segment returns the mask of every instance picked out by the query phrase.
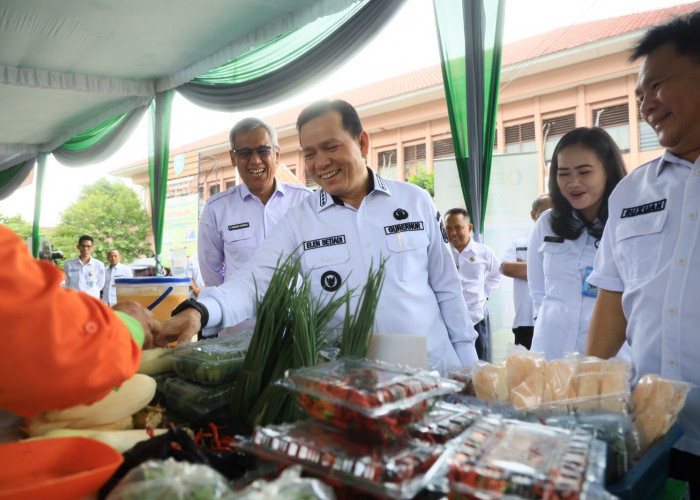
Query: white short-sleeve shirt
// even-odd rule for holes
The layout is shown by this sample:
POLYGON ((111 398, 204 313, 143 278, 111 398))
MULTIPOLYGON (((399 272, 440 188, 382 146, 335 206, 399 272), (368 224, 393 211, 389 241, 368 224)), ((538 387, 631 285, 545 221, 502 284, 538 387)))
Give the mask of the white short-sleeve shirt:
POLYGON ((485 315, 484 310, 487 299, 493 289, 499 284, 501 276, 499 260, 487 245, 475 241, 472 237, 466 247, 460 253, 454 246, 449 245, 457 268, 464 297, 471 316, 472 323, 476 324, 483 320, 485 315))
POLYGON ((102 301, 111 306, 115 305, 117 302, 117 298, 115 280, 121 278, 133 278, 133 273, 131 268, 119 262, 115 267, 107 266, 105 268, 105 281, 102 293, 102 301))
POLYGON ((264 239, 289 209, 297 204, 312 192, 305 187, 286 183, 276 180, 276 190, 265 205, 251 192, 245 184, 240 184, 208 198, 199 221, 198 248, 200 271, 206 286, 216 286, 226 281, 251 258, 264 239))
MULTIPOLYGON (((513 328, 524 326, 534 326, 533 309, 527 280, 517 278, 513 278, 513 297, 515 313, 513 324, 513 328)), ((509 262, 508 263, 518 262, 518 259, 525 263, 527 262, 527 248, 529 237, 529 233, 524 233, 511 242, 508 248, 502 257, 501 263, 509 262)))
POLYGON ((636 380, 646 373, 655 373, 669 379, 682 380, 695 384, 689 395, 679 420, 686 431, 676 447, 700 456, 700 343, 700 158, 691 163, 666 152, 663 157, 638 167, 619 183, 609 199, 609 217, 590 281, 602 289, 622 292, 622 306, 627 322, 626 336, 630 344, 636 380))
MULTIPOLYGON (((291 210, 269 235, 247 265, 221 286, 204 288, 198 299, 209 309, 211 328, 234 325, 255 314, 255 282, 261 290, 267 287, 279 257, 293 254, 301 259, 302 273, 310 277, 312 294, 323 299, 338 291, 353 289, 360 290, 366 279, 370 266, 376 267, 382 258, 387 258, 385 278, 375 317, 375 332, 422 335, 426 337, 429 358, 442 361, 446 365, 469 365, 477 359, 473 343, 477 336, 470 319, 461 291, 459 280, 437 209, 426 191, 408 183, 384 179, 371 172, 375 187, 364 199, 358 209, 346 204, 320 189, 291 210), (469 351, 460 362, 456 349, 465 349, 469 351)), ((345 313, 344 309, 334 316, 333 325, 341 326, 345 313)), ((356 293, 350 307, 354 310, 357 299, 356 293)))
POLYGON ((78 290, 85 292, 100 300, 100 293, 104 286, 105 276, 104 264, 97 259, 91 257, 84 265, 78 256, 77 258, 66 260, 64 267, 64 272, 66 276, 66 286, 78 290))
MULTIPOLYGON (((596 297, 592 295, 584 294, 584 282, 592 267, 600 240, 584 230, 577 239, 573 240, 563 238, 554 233, 551 227, 551 209, 542 214, 536 223, 528 243, 527 276, 536 319, 531 350, 543 352, 547 360, 560 359, 570 352, 585 353, 589 325, 596 297)), ((629 358, 628 346, 623 346, 617 357, 629 358)))

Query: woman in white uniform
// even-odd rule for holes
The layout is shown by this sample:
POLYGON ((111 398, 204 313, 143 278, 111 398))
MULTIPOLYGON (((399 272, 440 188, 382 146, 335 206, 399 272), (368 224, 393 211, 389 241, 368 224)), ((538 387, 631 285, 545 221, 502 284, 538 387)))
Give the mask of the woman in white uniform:
MULTIPOLYGON (((543 352, 547 360, 560 359, 570 352, 585 353, 589 322, 597 295, 597 288, 588 283, 587 277, 591 273, 596 253, 608 215, 608 197, 626 171, 619 149, 611 137, 603 129, 580 127, 564 135, 555 148, 549 170, 549 192, 554 207, 541 215, 528 242, 527 272, 528 282, 536 321, 531 350, 543 352)), ((629 358, 629 347, 626 343, 617 356, 629 358)))

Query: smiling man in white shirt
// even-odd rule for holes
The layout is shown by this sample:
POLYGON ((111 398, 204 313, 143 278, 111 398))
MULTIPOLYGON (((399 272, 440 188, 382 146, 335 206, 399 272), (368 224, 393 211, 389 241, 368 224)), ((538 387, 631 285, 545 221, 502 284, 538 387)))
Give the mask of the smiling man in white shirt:
POLYGON ((473 228, 467 210, 463 208, 454 208, 447 211, 445 215, 445 226, 451 250, 459 275, 463 295, 469 311, 472 324, 479 336, 476 341, 476 348, 479 359, 492 362, 492 345, 486 301, 492 290, 498 286, 501 277, 500 270, 500 263, 492 250, 486 245, 476 241, 470 236, 473 228))
POLYGON ((647 372, 693 384, 679 419, 685 433, 671 453, 669 476, 690 482, 691 498, 700 498, 700 337, 697 330, 700 323, 700 183, 700 9, 694 13, 651 29, 641 38, 633 52, 632 59, 644 58, 636 89, 641 116, 657 133, 660 145, 666 149, 663 156, 635 169, 619 183, 609 199, 609 217, 589 281, 600 288, 589 329, 587 354, 608 358, 627 339, 630 344, 636 381, 647 372))
POLYGON ((121 256, 118 250, 112 248, 107 255, 107 259, 110 265, 105 268, 105 283, 102 292, 102 301, 111 306, 115 305, 117 302, 115 280, 119 278, 133 278, 133 273, 131 268, 121 263, 121 256))

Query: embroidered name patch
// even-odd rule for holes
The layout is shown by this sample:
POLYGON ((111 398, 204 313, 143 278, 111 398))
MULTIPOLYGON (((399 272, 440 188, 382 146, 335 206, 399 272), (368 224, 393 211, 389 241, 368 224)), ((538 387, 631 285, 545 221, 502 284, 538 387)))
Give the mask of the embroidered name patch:
POLYGON ((560 243, 564 243, 564 237, 556 236, 545 236, 544 239, 545 242, 560 243))
POLYGON ((527 247, 516 247, 516 251, 527 251, 527 247))
POLYGON ((331 246, 345 244, 346 242, 345 235, 338 235, 325 238, 322 238, 314 240, 304 241, 304 250, 308 250, 331 246))
POLYGON ((664 211, 666 203, 666 199, 661 200, 638 206, 634 207, 624 208, 622 211, 621 218, 626 218, 655 212, 664 211))
POLYGON ((417 222, 408 222, 384 227, 386 236, 397 233, 399 231, 417 231, 424 230, 423 224, 422 220, 417 222))
POLYGON ((242 223, 230 225, 228 226, 228 230, 231 231, 239 229, 247 228, 249 227, 249 223, 247 222, 243 223, 242 223))

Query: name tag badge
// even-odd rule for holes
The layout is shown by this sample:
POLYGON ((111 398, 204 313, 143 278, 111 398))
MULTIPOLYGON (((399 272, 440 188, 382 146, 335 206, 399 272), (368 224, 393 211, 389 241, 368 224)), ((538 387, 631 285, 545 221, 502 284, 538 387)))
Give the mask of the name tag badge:
POLYGON ((598 287, 593 285, 588 282, 588 278, 594 269, 590 266, 585 269, 583 284, 582 294, 593 297, 597 297, 598 293, 598 287))

